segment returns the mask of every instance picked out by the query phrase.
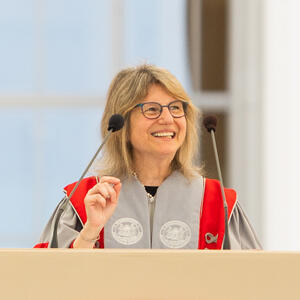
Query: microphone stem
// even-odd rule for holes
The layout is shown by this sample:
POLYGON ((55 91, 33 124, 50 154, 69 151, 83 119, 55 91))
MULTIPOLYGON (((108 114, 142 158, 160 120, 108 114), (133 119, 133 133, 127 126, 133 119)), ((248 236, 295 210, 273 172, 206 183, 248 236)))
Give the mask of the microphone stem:
POLYGON ((70 199, 76 190, 82 180, 86 174, 96 158, 106 142, 110 135, 111 135, 112 131, 113 130, 109 130, 107 135, 105 137, 103 141, 98 149, 91 160, 86 168, 77 182, 75 186, 68 197, 70 199))
POLYGON ((223 244, 223 249, 230 249, 229 231, 228 228, 228 208, 225 195, 224 188, 223 180, 220 166, 219 159, 216 142, 214 131, 215 130, 210 130, 212 139, 215 157, 217 168, 218 176, 220 181, 221 187, 221 192, 222 194, 225 218, 225 230, 223 244))
POLYGON ((91 160, 88 165, 83 172, 81 176, 72 190, 69 196, 66 195, 63 200, 58 210, 54 224, 53 234, 52 239, 49 246, 51 248, 58 248, 57 232, 58 226, 59 221, 62 214, 65 210, 71 198, 77 189, 80 183, 86 174, 96 158, 106 142, 113 131, 112 132, 112 128, 105 137, 103 141, 91 160))

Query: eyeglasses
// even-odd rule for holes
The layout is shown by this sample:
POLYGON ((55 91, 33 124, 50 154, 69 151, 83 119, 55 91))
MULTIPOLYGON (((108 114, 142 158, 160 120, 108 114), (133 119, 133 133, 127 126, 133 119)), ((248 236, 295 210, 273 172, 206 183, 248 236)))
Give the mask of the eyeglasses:
POLYGON ((154 102, 149 102, 137 104, 134 108, 139 107, 141 107, 141 110, 144 116, 149 119, 157 119, 161 115, 163 108, 163 107, 167 107, 172 117, 177 118, 183 117, 185 114, 188 103, 180 100, 176 100, 171 102, 167 105, 161 105, 160 103, 154 102))

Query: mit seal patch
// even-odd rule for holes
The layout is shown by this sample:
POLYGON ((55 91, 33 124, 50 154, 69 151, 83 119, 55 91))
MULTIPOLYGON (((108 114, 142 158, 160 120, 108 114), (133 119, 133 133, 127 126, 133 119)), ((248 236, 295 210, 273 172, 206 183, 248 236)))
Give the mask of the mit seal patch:
POLYGON ((132 218, 119 218, 112 226, 112 235, 115 240, 119 243, 125 245, 132 245, 138 242, 142 238, 143 234, 143 229, 141 223, 136 220, 132 218))
POLYGON ((166 247, 171 248, 182 248, 188 244, 191 239, 191 230, 189 226, 184 222, 176 220, 174 220, 166 223, 161 227, 160 234, 160 239, 161 241, 166 247))

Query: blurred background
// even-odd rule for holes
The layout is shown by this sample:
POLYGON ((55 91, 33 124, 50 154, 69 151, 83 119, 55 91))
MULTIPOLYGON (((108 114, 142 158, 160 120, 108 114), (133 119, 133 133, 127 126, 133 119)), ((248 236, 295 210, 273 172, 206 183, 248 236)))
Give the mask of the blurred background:
MULTIPOLYGON (((37 241, 54 208, 63 196, 64 186, 77 180, 101 142, 99 126, 109 82, 121 68, 144 63, 150 63, 169 69, 182 83, 196 105, 201 108, 204 115, 213 113, 218 116, 217 140, 225 184, 237 189, 240 201, 255 228, 264 248, 268 250, 300 250, 300 194, 298 190, 300 143, 299 138, 300 120, 298 113, 300 106, 300 21, 298 17, 300 2, 295 0, 76 0, 0 0, 0 76, 1 206, 0 247, 32 247, 37 241)), ((217 178, 211 142, 207 133, 202 130, 198 162, 204 165, 207 176, 217 178)))

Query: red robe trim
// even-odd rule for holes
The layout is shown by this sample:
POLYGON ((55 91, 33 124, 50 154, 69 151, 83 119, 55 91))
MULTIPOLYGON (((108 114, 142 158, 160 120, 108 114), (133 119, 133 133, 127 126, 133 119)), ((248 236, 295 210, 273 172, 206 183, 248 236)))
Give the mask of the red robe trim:
MULTIPOLYGON (((199 235, 198 249, 222 249, 222 246, 225 229, 224 212, 221 188, 219 181, 212 179, 205 179, 205 187, 203 201, 201 210, 199 235)), ((85 225, 87 219, 84 201, 83 201, 87 192, 97 183, 96 177, 89 177, 82 180, 80 184, 70 200, 77 213, 85 225)), ((228 220, 229 220, 236 202, 236 192, 231 189, 225 189, 226 200, 228 207, 228 220)), ((104 248, 104 229, 102 229, 100 233, 99 244, 99 248, 104 248)), ((65 187, 65 192, 69 195, 76 183, 76 182, 65 187)), ((35 246, 35 248, 47 248, 49 243, 40 243, 35 246)), ((70 246, 72 249, 73 243, 70 246)))
POLYGON ((48 248, 49 242, 44 242, 46 243, 40 243, 36 244, 33 248, 48 248))
MULTIPOLYGON (((212 179, 206 179, 205 185, 204 196, 201 211, 199 236, 198 249, 222 249, 223 240, 225 229, 225 214, 223 206, 223 201, 220 182, 216 180, 212 179), (217 238, 215 242, 215 238, 217 238)), ((228 207, 228 222, 229 220, 236 202, 236 192, 231 189, 225 189, 226 200, 228 207)))

